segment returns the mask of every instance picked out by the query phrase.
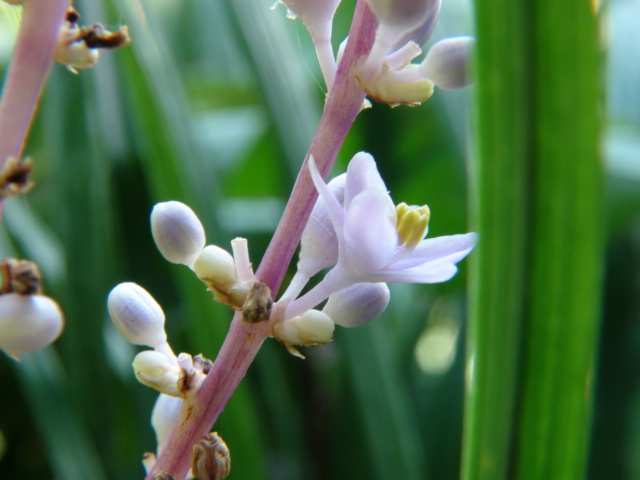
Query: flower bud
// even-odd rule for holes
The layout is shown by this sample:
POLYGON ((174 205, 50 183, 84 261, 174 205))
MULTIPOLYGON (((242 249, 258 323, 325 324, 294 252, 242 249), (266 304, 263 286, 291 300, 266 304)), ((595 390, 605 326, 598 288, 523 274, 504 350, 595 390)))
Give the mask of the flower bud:
POLYGON ((58 338, 62 331, 64 324, 63 314, 58 304, 51 298, 40 295, 23 295, 16 293, 8 293, 0 296, 0 349, 4 350, 9 353, 26 353, 35 351, 45 348, 58 338))
POLYGON ((239 282, 237 276, 235 262, 233 256, 223 249, 214 245, 209 245, 204 248, 194 263, 193 269, 199 278, 207 285, 209 290, 213 292, 215 300, 238 309, 241 309, 251 286, 251 281, 239 282))
POLYGON ((473 48, 475 43, 475 39, 467 36, 461 36, 444 39, 437 43, 430 49, 420 67, 424 75, 434 81, 437 87, 444 89, 455 89, 465 87, 470 83, 469 74, 469 65, 473 48))
POLYGON ((157 455, 159 456, 166 441, 167 440, 176 421, 183 403, 183 399, 163 394, 160 394, 155 404, 152 412, 151 421, 152 426, 155 432, 157 444, 157 455))
POLYGON ((331 317, 333 322, 344 327, 355 327, 363 325, 371 321, 385 310, 390 300, 390 295, 388 287, 385 283, 359 283, 338 291, 331 295, 322 311, 331 317))
POLYGON ((161 254, 169 261, 173 263, 186 265, 192 267, 194 262, 205 246, 205 234, 203 226, 193 210, 181 202, 170 201, 156 204, 151 212, 151 227, 154 240, 161 254))
POLYGON ((436 0, 429 4, 425 18, 418 26, 404 34, 402 38, 397 42, 394 48, 396 50, 402 47, 411 41, 415 43, 419 46, 423 46, 430 38, 436 25, 439 15, 441 4, 441 0, 436 0))
POLYGON ((159 391, 167 395, 178 397, 183 396, 179 389, 178 381, 180 378, 181 369, 165 355, 159 352, 148 350, 137 354, 132 365, 137 379, 142 383, 159 391))
POLYGON ((421 26, 435 4, 439 2, 436 0, 367 0, 367 2, 377 18, 379 22, 405 30, 410 30, 421 26))
POLYGON ((155 347, 165 344, 167 337, 164 328, 165 317, 161 307, 147 291, 135 283, 127 282, 118 285, 109 293, 107 305, 109 313, 117 329, 124 338, 134 344, 155 347))
POLYGON ((312 309, 301 315, 274 325, 273 329, 275 337, 286 344, 293 345, 310 345, 327 344, 333 339, 334 323, 330 317, 326 314, 317 310, 312 309))
POLYGON ((200 480, 224 480, 230 475, 230 453, 228 447, 220 435, 216 432, 211 432, 203 437, 198 443, 193 446, 192 452, 191 473, 200 480))

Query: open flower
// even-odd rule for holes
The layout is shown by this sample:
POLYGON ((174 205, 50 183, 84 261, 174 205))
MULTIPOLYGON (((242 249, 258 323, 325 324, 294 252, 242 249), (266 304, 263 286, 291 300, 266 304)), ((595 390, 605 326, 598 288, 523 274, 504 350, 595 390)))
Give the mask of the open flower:
POLYGON ((309 161, 309 170, 321 199, 325 203, 338 243, 339 254, 337 264, 316 287, 298 299, 290 303, 285 314, 286 319, 298 315, 320 303, 332 293, 358 283, 394 282, 399 283, 439 283, 450 279, 457 271, 456 263, 465 257, 475 246, 477 235, 472 233, 424 239, 428 229, 429 211, 427 207, 410 207, 403 203, 395 207, 377 170, 375 162, 369 154, 359 153, 350 161, 345 180, 344 200, 342 204, 323 180, 313 160, 309 161))

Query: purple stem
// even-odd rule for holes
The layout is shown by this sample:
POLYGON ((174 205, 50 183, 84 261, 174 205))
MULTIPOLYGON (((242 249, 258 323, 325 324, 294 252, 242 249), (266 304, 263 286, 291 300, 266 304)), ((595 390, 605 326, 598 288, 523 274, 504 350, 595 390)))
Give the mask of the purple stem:
POLYGON ((17 39, 14 55, 10 66, 0 102, 0 169, 4 165, 8 156, 21 157, 25 142, 37 106, 38 100, 53 62, 53 53, 56 39, 66 11, 69 5, 69 0, 25 0, 23 4, 22 19, 17 39))
MULTIPOLYGON (((312 154, 320 171, 324 178, 331 169, 339 150, 363 104, 365 95, 353 73, 353 64, 369 52, 374 38, 377 21, 364 1, 358 0, 349 36, 349 41, 337 71, 335 82, 329 94, 317 132, 305 159, 282 217, 256 274, 258 278, 269 286, 275 297, 298 243, 317 197, 307 166, 308 157, 312 154)), ((234 317, 228 334, 209 374, 193 398, 186 401, 179 418, 156 463, 145 479, 152 480, 157 473, 167 473, 177 480, 183 480, 190 468, 192 446, 209 432, 226 403, 244 376, 270 331, 270 322, 254 325, 242 323, 241 314, 237 313, 234 317)))

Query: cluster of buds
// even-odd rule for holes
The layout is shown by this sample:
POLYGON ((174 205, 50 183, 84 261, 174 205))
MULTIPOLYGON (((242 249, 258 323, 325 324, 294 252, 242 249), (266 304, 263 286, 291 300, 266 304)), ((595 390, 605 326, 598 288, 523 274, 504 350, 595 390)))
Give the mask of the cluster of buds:
POLYGON ((15 359, 19 359, 18 354, 40 350, 48 346, 60 336, 64 326, 64 319, 62 311, 56 301, 42 294, 40 270, 35 262, 10 258, 0 262, 0 271, 3 277, 2 287, 0 291, 0 348, 15 359))
MULTIPOLYGON (((434 87, 449 89, 461 88, 469 84, 469 65, 474 39, 466 36, 448 38, 437 43, 430 49, 422 62, 415 64, 411 62, 422 54, 421 46, 428 41, 434 29, 439 15, 441 0, 366 0, 378 22, 374 44, 369 54, 358 62, 355 72, 362 87, 373 100, 394 106, 400 104, 417 105, 431 97, 434 87)), ((335 59, 331 43, 332 21, 340 0, 280 0, 287 8, 289 18, 300 17, 307 28, 315 45, 318 58, 327 88, 331 90, 346 41, 341 46, 335 59)))
POLYGON ((125 25, 113 33, 100 24, 96 24, 86 27, 79 26, 80 15, 73 7, 69 7, 59 32, 54 51, 54 59, 66 67, 72 73, 77 74, 79 69, 86 69, 94 67, 98 61, 101 49, 116 49, 127 45, 131 42, 128 29, 125 25))

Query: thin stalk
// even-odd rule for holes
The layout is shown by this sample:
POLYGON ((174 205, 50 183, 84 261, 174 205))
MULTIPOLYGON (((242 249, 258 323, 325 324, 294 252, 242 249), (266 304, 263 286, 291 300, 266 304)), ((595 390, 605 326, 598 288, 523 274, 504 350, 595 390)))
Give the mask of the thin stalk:
POLYGON ((0 102, 0 169, 4 164, 9 156, 20 157, 23 151, 26 138, 35 113, 42 90, 53 62, 53 53, 56 39, 66 11, 69 5, 69 0, 24 0, 22 18, 13 58, 10 66, 0 102))
MULTIPOLYGON (((274 236, 255 275, 270 287, 272 292, 277 292, 288 267, 317 197, 307 167, 308 158, 312 154, 323 176, 327 175, 352 124, 361 109, 365 96, 352 72, 354 62, 367 53, 372 45, 376 24, 375 18, 364 2, 360 0, 357 4, 350 34, 350 40, 338 69, 334 86, 329 95, 317 132, 297 178, 293 191, 274 236)), ((241 381, 264 341, 270 333, 269 322, 255 325, 243 323, 240 314, 235 314, 229 333, 205 381, 192 398, 185 402, 181 415, 156 463, 145 479, 150 480, 158 473, 167 473, 177 480, 183 479, 189 470, 192 446, 208 433, 233 392, 241 381)))

